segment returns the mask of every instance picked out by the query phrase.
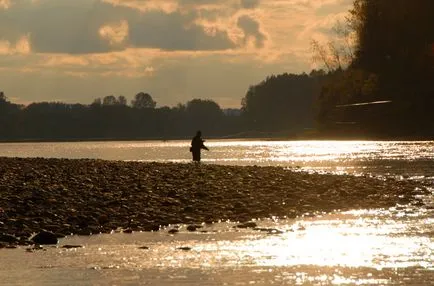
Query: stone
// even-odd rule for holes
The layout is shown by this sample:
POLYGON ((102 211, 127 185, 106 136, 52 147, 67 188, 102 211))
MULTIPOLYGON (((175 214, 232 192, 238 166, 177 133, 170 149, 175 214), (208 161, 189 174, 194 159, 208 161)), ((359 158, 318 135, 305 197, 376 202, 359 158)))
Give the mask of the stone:
POLYGON ((188 231, 193 232, 197 230, 197 229, 203 227, 199 225, 188 225, 187 228, 188 231))
POLYGON ((150 225, 145 225, 143 228, 144 231, 159 231, 160 229, 160 225, 158 224, 148 224, 150 225))
POLYGON ((84 248, 84 246, 82 245, 63 245, 62 248, 69 249, 80 248, 84 248))
POLYGON ((240 224, 236 225, 237 228, 253 228, 257 227, 257 224, 254 222, 247 222, 240 224))
POLYGON ((56 235, 56 234, 46 231, 41 231, 31 239, 34 243, 42 245, 47 245, 56 244, 58 243, 58 239, 56 235))
POLYGON ((262 228, 256 227, 252 229, 254 230, 263 232, 267 232, 269 234, 281 234, 285 232, 277 229, 271 228, 262 228))
POLYGON ((177 249, 179 250, 188 251, 192 249, 191 247, 178 247, 177 249))
POLYGON ((1 235, 0 233, 0 242, 13 243, 18 242, 18 238, 12 235, 2 233, 1 235))

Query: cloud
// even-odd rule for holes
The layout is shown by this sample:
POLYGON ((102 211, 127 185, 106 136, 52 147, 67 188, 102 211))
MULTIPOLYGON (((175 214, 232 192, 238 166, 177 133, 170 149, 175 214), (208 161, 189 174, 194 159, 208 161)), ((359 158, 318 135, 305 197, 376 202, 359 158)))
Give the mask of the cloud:
POLYGON ((128 36, 129 32, 129 26, 127 21, 123 20, 116 24, 110 24, 102 26, 99 30, 99 33, 102 38, 108 40, 111 46, 112 45, 119 45, 125 42, 128 36))
POLYGON ((34 3, 31 1, 18 1, 9 9, 5 11, 0 11, 0 28, 4 39, 11 41, 15 40, 17 36, 24 34, 28 34, 30 43, 34 52, 41 53, 63 53, 78 54, 85 53, 106 52, 113 49, 108 42, 102 39, 99 34, 99 28, 107 23, 118 19, 114 15, 106 14, 107 8, 94 1, 80 0, 71 1, 63 0, 52 1, 46 0, 34 3))
MULTIPOLYGON (((172 2, 171 6, 188 5, 189 1, 185 0, 181 3, 175 3, 171 1, 126 1, 124 5, 113 0, 109 3, 85 0, 46 0, 35 4, 28 1, 21 1, 6 11, 0 11, 0 31, 4 38, 3 40, 14 41, 19 35, 28 34, 31 45, 34 51, 38 53, 63 53, 74 54, 103 53, 123 50, 129 47, 146 48, 155 48, 165 50, 191 50, 195 51, 206 50, 224 50, 236 48, 235 44, 228 34, 227 27, 217 27, 212 33, 204 26, 194 20, 204 16, 194 9, 190 11, 163 9, 153 9, 137 10, 134 5, 152 5, 149 7, 156 7, 155 2, 160 3, 160 7, 165 7, 172 2), (166 6, 161 4, 166 2, 166 6)), ((209 0, 202 2, 202 5, 214 3, 209 0)))
POLYGON ((184 15, 179 13, 171 14, 167 14, 159 12, 148 12, 136 22, 130 24, 130 39, 132 46, 143 48, 159 48, 165 50, 223 50, 235 48, 235 44, 229 39, 227 32, 223 31, 217 31, 213 34, 208 34, 204 27, 194 23, 194 15, 184 15))
POLYGON ((249 40, 253 39, 255 47, 260 48, 264 47, 264 42, 265 44, 266 37, 260 30, 260 24, 254 19, 247 15, 243 15, 245 16, 241 16, 238 20, 238 27, 242 29, 245 35, 244 40, 245 44, 248 44, 249 40))
POLYGON ((253 9, 258 7, 260 3, 260 0, 241 0, 241 6, 245 9, 253 9))
POLYGON ((0 0, 0 9, 5 9, 5 10, 9 8, 10 8, 11 4, 11 1, 9 0, 0 0))
POLYGON ((0 55, 12 55, 16 54, 25 55, 29 54, 31 52, 31 48, 29 40, 29 37, 26 35, 21 37, 17 40, 15 44, 12 44, 11 42, 4 40, 0 40, 0 55))
POLYGON ((176 12, 179 8, 178 2, 175 0, 155 1, 157 0, 100 0, 104 3, 107 3, 115 7, 126 7, 137 10, 141 12, 156 11, 161 11, 167 13, 171 13, 176 12))

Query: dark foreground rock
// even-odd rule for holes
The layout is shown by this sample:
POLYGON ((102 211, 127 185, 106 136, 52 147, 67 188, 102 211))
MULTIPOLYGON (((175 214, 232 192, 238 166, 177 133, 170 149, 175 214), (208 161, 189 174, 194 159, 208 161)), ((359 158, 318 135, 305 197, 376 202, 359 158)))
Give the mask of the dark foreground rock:
POLYGON ((164 225, 182 223, 193 225, 221 220, 247 222, 253 218, 276 216, 293 217, 337 210, 390 207, 398 203, 417 202, 413 195, 428 192, 425 188, 410 182, 389 180, 385 181, 364 177, 343 176, 300 173, 277 167, 249 167, 189 164, 122 162, 95 160, 81 160, 26 158, 0 158, 0 232, 4 240, 27 241, 32 234, 46 231, 58 235, 107 233, 119 228, 135 231, 155 231, 164 225))
POLYGON ((58 239, 57 235, 51 232, 45 231, 41 231, 31 239, 35 244, 44 245, 58 244, 58 239))

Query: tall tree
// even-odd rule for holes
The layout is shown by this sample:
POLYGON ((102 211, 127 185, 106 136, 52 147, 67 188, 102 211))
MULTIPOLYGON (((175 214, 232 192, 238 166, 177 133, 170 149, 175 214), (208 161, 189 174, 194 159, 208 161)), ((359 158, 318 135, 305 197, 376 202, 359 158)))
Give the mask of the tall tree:
POLYGON ((156 107, 156 103, 153 99, 148 93, 141 92, 137 94, 136 94, 134 98, 131 103, 133 108, 141 109, 146 108, 154 108, 156 107))
POLYGON ((251 86, 246 95, 242 100, 242 112, 249 128, 259 131, 280 131, 300 129, 313 126, 313 113, 312 108, 315 95, 315 82, 314 78, 305 74, 300 75, 290 74, 284 74, 270 77, 256 86, 251 86))
POLYGON ((434 40, 434 0, 419 0, 415 1, 401 0, 355 0, 353 8, 350 12, 349 22, 356 35, 356 46, 353 60, 348 70, 330 77, 328 82, 321 92, 322 107, 321 114, 335 114, 324 118, 330 118, 338 116, 342 121, 352 121, 351 118, 357 118, 357 123, 367 134, 378 135, 383 134, 387 136, 400 135, 426 134, 434 132, 430 126, 434 120, 433 112, 428 111, 434 109, 434 88, 432 84, 434 77, 434 59, 432 51, 434 40), (336 109, 333 103, 351 103, 380 100, 391 100, 391 104, 376 107, 370 106, 342 109, 336 109))
POLYGON ((219 132, 221 125, 221 121, 224 115, 222 110, 219 105, 215 102, 211 100, 193 99, 186 104, 185 111, 186 118, 192 132, 198 129, 206 129, 208 133, 213 132, 219 132))
POLYGON ((127 104, 127 99, 124 97, 126 96, 120 95, 117 100, 118 104, 124 106, 128 105, 127 104))

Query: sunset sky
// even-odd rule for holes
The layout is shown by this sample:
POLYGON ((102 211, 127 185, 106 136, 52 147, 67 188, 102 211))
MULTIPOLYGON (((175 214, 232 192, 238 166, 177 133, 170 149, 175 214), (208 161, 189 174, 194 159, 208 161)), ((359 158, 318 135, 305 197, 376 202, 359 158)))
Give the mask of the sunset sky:
POLYGON ((123 95, 130 101, 136 93, 142 91, 150 93, 159 106, 172 106, 196 98, 215 100, 222 108, 238 107, 249 86, 258 83, 271 74, 309 72, 312 68, 310 44, 312 39, 324 40, 329 37, 331 28, 338 19, 343 19, 352 4, 353 0, 0 0, 0 88, 11 102, 26 104, 31 102, 52 101, 89 104, 96 98, 108 95, 123 95))

